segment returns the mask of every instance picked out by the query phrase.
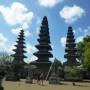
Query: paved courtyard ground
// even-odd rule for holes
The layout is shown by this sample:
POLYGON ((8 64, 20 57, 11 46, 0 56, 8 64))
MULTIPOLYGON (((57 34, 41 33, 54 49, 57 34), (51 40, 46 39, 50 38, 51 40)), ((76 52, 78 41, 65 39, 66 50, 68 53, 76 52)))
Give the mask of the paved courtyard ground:
POLYGON ((26 85, 25 80, 21 80, 20 82, 13 82, 5 81, 3 82, 4 90, 90 90, 90 82, 81 82, 83 83, 77 82, 75 87, 74 85, 73 87, 72 82, 62 82, 62 84, 60 85, 51 85, 47 83, 49 82, 44 81, 44 85, 42 86, 43 85, 39 85, 35 82, 37 81, 34 81, 34 84, 27 84, 26 85))

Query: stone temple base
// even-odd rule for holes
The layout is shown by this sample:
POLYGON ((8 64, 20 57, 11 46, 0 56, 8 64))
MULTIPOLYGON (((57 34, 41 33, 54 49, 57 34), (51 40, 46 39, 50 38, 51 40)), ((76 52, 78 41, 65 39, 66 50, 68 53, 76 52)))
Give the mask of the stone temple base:
POLYGON ((28 83, 32 84, 33 83, 33 79, 32 81, 31 77, 27 77, 26 79, 26 83, 28 83))
POLYGON ((36 65, 39 70, 44 73, 44 78, 46 78, 48 72, 52 63, 53 62, 48 61, 50 62, 41 62, 33 61, 35 62, 31 62, 30 65, 36 65))
POLYGON ((19 76, 14 75, 14 73, 13 72, 9 72, 6 77, 6 81, 19 81, 20 80, 19 76))
POLYGON ((58 77, 57 76, 54 72, 50 77, 49 80, 49 84, 60 84, 60 78, 58 77))
MULTIPOLYGON (((72 74, 66 73, 68 72, 70 67, 69 66, 65 66, 64 69, 64 80, 69 81, 82 81, 83 80, 83 76, 82 73, 78 74, 74 76, 70 75, 72 74)), ((79 70, 79 67, 78 69, 76 65, 76 69, 79 70)))

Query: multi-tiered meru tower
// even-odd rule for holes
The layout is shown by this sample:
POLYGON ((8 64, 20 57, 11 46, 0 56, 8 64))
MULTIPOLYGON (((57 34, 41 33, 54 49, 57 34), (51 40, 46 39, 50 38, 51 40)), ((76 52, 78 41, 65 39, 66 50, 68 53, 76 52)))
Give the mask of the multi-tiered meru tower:
POLYGON ((68 30, 66 42, 66 46, 65 50, 66 54, 65 53, 64 58, 68 59, 67 60, 64 64, 65 65, 70 65, 68 66, 73 65, 77 65, 78 64, 76 58, 78 57, 77 54, 76 43, 75 42, 73 30, 71 26, 67 28, 69 29, 68 30))
POLYGON ((51 64, 51 61, 49 61, 49 58, 53 57, 53 56, 50 51, 52 50, 51 46, 50 45, 51 42, 50 41, 49 30, 47 17, 45 15, 44 17, 41 24, 40 30, 39 39, 37 39, 39 43, 39 44, 35 46, 38 50, 38 51, 33 54, 38 58, 36 61, 30 63, 32 64, 35 64, 40 70, 46 72, 44 73, 48 72, 49 68, 51 64))
POLYGON ((24 46, 25 42, 23 41, 25 41, 24 36, 24 30, 21 30, 20 33, 19 37, 18 35, 18 40, 16 42, 18 43, 14 46, 17 48, 12 51, 16 52, 12 55, 14 58, 12 65, 13 73, 14 71, 14 75, 15 77, 13 78, 17 80, 21 77, 23 77, 24 71, 24 64, 25 66, 24 58, 25 58, 27 57, 23 54, 27 52, 23 49, 27 47, 24 46))

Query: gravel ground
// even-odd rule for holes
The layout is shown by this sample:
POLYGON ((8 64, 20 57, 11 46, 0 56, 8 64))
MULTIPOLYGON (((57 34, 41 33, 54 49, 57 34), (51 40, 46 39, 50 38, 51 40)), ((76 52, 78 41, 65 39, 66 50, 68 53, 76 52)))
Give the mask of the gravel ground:
POLYGON ((38 85, 35 80, 33 84, 27 84, 26 85, 25 80, 21 80, 20 82, 15 82, 3 81, 3 84, 4 90, 90 90, 90 82, 81 82, 83 83, 76 82, 76 86, 74 86, 73 87, 72 82, 61 82, 61 85, 49 85, 48 82, 44 81, 44 85, 42 86, 43 85, 38 85))

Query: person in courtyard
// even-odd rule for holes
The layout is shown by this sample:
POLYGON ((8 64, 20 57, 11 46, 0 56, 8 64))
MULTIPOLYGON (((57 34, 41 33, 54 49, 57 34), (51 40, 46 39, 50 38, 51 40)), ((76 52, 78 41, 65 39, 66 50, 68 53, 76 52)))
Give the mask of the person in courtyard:
POLYGON ((37 84, 40 84, 40 71, 37 75, 37 84))
POLYGON ((44 76, 43 71, 40 76, 41 85, 43 85, 44 76))

